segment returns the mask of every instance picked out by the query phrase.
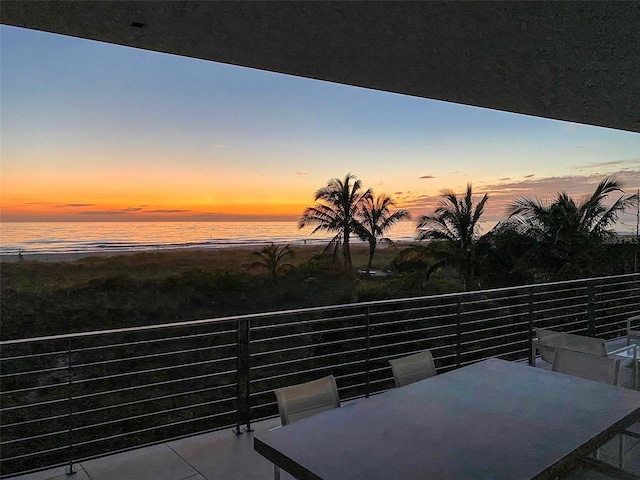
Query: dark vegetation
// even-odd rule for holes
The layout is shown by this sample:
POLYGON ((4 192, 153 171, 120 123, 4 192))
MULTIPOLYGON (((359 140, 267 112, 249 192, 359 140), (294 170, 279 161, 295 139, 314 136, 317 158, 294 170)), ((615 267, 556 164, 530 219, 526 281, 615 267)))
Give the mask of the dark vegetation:
MULTIPOLYGON (((429 274, 430 267, 439 262, 437 248, 416 245, 380 248, 373 264, 375 274, 350 275, 332 264, 331 259, 312 247, 297 247, 295 258, 287 260, 295 266, 280 273, 275 281, 270 270, 245 267, 254 258, 248 250, 192 251, 86 258, 71 262, 48 262, 28 261, 2 264, 1 287, 2 339, 9 339, 106 329, 253 313, 461 291, 465 288, 454 267, 442 265, 429 274)), ((529 283, 634 272, 638 245, 630 243, 603 244, 584 252, 579 258, 552 273, 539 264, 524 239, 511 232, 505 235, 486 235, 477 244, 477 261, 473 268, 473 289, 518 285, 529 283)), ((368 247, 360 245, 354 250, 354 266, 364 269, 368 262, 368 247)))

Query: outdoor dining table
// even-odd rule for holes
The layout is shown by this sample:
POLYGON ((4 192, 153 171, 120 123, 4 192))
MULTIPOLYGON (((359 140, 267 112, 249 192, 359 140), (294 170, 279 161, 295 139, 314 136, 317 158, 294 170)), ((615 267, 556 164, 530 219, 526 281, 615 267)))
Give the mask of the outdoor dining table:
POLYGON ((540 369, 525 364, 489 359, 303 419, 281 428, 254 437, 254 450, 298 479, 349 480, 404 479, 535 479, 552 478, 611 439, 640 418, 640 393, 635 391, 540 369))

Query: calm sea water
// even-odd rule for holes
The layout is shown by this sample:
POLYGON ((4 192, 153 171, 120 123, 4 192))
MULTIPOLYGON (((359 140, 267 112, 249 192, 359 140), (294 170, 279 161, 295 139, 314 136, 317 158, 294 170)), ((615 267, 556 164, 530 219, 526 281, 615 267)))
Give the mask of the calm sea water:
MULTIPOLYGON (((194 247, 209 248, 220 248, 233 246, 266 245, 271 243, 300 245, 324 243, 331 237, 325 234, 310 235, 311 228, 298 229, 295 222, 32 222, 1 222, 0 227, 0 254, 35 253, 79 253, 156 250, 194 247)), ((395 241, 411 241, 415 236, 415 222, 409 221, 398 224, 387 236, 395 241)))

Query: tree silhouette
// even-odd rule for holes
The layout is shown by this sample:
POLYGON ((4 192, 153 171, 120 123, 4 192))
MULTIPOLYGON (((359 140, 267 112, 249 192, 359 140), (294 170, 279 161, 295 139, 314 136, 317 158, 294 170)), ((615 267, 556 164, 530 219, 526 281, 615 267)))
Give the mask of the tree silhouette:
POLYGON ((352 270, 352 262, 350 248, 350 235, 356 232, 359 224, 357 217, 360 206, 364 199, 370 196, 371 192, 369 189, 363 192, 361 182, 355 175, 348 173, 343 180, 336 178, 329 180, 326 186, 316 191, 314 200, 322 202, 311 207, 307 207, 298 223, 298 227, 302 228, 309 225, 316 225, 312 233, 319 231, 335 232, 335 235, 327 247, 334 246, 334 258, 341 244, 345 269, 352 270))
POLYGON ((416 240, 431 240, 444 242, 448 247, 446 255, 441 259, 440 264, 449 263, 456 265, 462 278, 465 290, 470 289, 470 280, 473 272, 474 254, 474 244, 476 240, 480 222, 488 197, 486 193, 474 208, 472 200, 472 185, 468 184, 465 196, 460 200, 452 190, 442 190, 442 199, 433 213, 422 216, 419 220, 417 227, 420 232, 416 240))
POLYGON ((578 256, 588 255, 590 249, 613 237, 615 233, 611 228, 617 220, 618 216, 637 201, 637 195, 624 195, 621 183, 611 177, 607 177, 599 183, 594 192, 580 201, 576 201, 564 192, 560 192, 550 201, 527 197, 520 198, 509 207, 507 223, 514 227, 520 232, 536 240, 541 246, 544 261, 559 270, 568 263, 575 261, 578 256), (605 201, 609 195, 616 192, 623 193, 609 206, 605 205, 605 201))
POLYGON ((382 194, 374 198, 372 194, 364 198, 362 202, 359 214, 359 223, 356 232, 361 239, 368 242, 369 246, 369 256, 366 270, 367 274, 370 272, 372 261, 378 242, 394 244, 391 239, 384 237, 385 232, 399 221, 410 218, 409 212, 403 209, 399 209, 391 212, 390 208, 395 207, 395 203, 391 197, 382 194))
POLYGON ((257 267, 266 268, 275 280, 279 274, 294 266, 286 260, 294 256, 294 252, 290 247, 290 245, 282 246, 272 244, 261 249, 260 251, 252 252, 252 256, 257 257, 259 260, 250 264, 248 268, 253 268, 257 267))

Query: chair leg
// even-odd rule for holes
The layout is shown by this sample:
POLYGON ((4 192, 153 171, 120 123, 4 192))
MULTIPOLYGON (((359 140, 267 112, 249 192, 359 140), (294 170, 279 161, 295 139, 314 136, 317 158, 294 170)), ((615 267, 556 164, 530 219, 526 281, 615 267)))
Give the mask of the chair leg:
POLYGON ((280 480, 280 468, 274 464, 273 466, 274 468, 274 480, 280 480))

